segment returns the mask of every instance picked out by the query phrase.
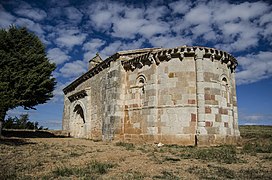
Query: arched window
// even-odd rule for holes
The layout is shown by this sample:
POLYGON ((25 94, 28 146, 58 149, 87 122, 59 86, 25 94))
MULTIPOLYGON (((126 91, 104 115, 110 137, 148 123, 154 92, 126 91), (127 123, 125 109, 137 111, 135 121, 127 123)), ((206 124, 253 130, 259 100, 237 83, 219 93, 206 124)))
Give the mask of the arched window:
POLYGON ((226 98, 226 102, 229 103, 230 103, 230 96, 229 92, 230 94, 229 89, 229 82, 226 76, 224 75, 222 76, 221 77, 221 86, 222 96, 226 98))
POLYGON ((142 89, 142 93, 146 92, 145 91, 144 86, 145 88, 146 80, 146 79, 144 75, 139 75, 137 78, 136 82, 136 86, 139 86, 137 87, 142 89))
POLYGON ((226 77, 223 77, 221 83, 222 81, 222 85, 224 85, 228 86, 228 82, 226 77))

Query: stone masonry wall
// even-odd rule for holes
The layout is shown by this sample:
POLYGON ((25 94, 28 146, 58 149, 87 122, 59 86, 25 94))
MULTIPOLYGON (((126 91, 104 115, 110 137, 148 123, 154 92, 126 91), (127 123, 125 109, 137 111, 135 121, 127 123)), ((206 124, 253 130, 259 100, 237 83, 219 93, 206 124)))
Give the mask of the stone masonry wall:
POLYGON ((182 60, 176 58, 169 61, 163 62, 158 65, 154 64, 137 69, 127 72, 126 100, 125 107, 126 116, 125 117, 125 140, 133 141, 148 142, 179 143, 179 144, 194 145, 196 128, 196 117, 197 113, 196 106, 196 84, 194 60, 189 57, 182 60), (140 85, 138 81, 142 77, 146 78, 145 79, 144 85, 140 85))
POLYGON ((110 57, 80 77, 65 89, 63 120, 63 130, 69 131, 71 136, 83 138, 110 140, 120 140, 143 143, 147 142, 156 143, 206 146, 236 142, 239 137, 235 77, 236 60, 230 55, 224 52, 209 48, 197 47, 182 47, 172 49, 145 49, 132 51, 120 52, 110 57))
POLYGON ((231 143, 235 141, 237 137, 241 135, 237 132, 238 128, 237 124, 237 118, 234 117, 237 115, 236 100, 236 93, 235 82, 233 72, 229 69, 227 64, 215 59, 211 61, 211 58, 204 57, 200 55, 199 57, 196 57, 197 75, 197 80, 198 110, 198 133, 197 131, 198 141, 197 143, 199 146, 204 145, 213 145, 218 144, 231 143))
POLYGON ((112 62, 110 67, 105 69, 99 73, 93 78, 91 78, 87 81, 81 84, 72 91, 65 95, 64 100, 63 130, 70 130, 71 136, 84 138, 97 139, 112 140, 116 133, 118 136, 122 131, 122 126, 121 122, 124 116, 123 103, 124 93, 123 93, 125 84, 122 83, 125 76, 120 74, 122 73, 120 60, 117 62, 112 62), (85 90, 88 94, 84 98, 80 98, 76 100, 71 102, 68 98, 70 96, 81 90, 85 90), (84 124, 82 118, 77 118, 76 114, 73 110, 78 103, 81 106, 84 112, 85 123, 84 124))

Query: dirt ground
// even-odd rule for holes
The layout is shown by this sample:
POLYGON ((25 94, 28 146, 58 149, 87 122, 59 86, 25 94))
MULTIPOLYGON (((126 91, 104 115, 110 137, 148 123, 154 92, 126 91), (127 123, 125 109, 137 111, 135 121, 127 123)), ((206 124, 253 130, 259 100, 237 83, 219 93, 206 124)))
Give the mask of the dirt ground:
POLYGON ((241 132, 244 137, 239 146, 223 146, 206 148, 190 147, 185 147, 174 145, 166 145, 159 147, 155 144, 136 145, 128 143, 118 142, 104 143, 106 142, 95 142, 91 140, 67 138, 59 138, 53 137, 47 138, 5 137, 0 140, 0 179, 271 179, 272 175, 272 127, 255 127, 251 130, 245 127, 241 132))

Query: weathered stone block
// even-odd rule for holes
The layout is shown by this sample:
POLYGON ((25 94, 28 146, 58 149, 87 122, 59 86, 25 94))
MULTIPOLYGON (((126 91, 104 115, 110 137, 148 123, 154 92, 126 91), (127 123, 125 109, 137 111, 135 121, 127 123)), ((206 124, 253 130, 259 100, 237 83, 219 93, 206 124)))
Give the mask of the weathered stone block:
POLYGON ((208 114, 212 112, 211 109, 211 107, 207 107, 206 105, 205 109, 205 113, 208 114))

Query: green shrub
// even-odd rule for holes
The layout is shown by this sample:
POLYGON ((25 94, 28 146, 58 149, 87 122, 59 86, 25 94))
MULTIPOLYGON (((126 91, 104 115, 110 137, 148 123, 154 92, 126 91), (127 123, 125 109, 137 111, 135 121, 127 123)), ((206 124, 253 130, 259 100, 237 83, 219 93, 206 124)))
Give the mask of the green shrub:
POLYGON ((271 179, 272 175, 272 171, 267 170, 263 169, 256 169, 251 168, 247 169, 243 169, 238 172, 236 176, 240 178, 238 179, 262 179, 262 180, 266 179, 268 179, 266 180, 271 179))
POLYGON ((162 175, 159 175, 153 176, 153 179, 165 179, 178 180, 181 178, 177 176, 173 173, 174 172, 168 171, 164 170, 166 171, 162 171, 162 175))
POLYGON ((209 165, 206 167, 197 166, 193 166, 187 169, 189 173, 197 175, 200 179, 234 179, 235 177, 235 172, 232 170, 223 167, 217 166, 213 166, 209 165))
POLYGON ((93 161, 90 163, 86 165, 88 166, 82 167, 70 167, 66 166, 58 167, 53 171, 53 175, 56 177, 60 177, 58 176, 65 177, 73 176, 80 177, 86 177, 98 175, 106 174, 110 168, 114 167, 114 165, 109 163, 102 163, 97 161, 93 161))
POLYGON ((65 177, 69 177, 68 176, 76 174, 75 169, 76 168, 69 168, 65 166, 61 167, 57 167, 54 171, 53 169, 53 174, 57 176, 65 177))
POLYGON ((115 166, 112 164, 107 163, 103 163, 95 161, 94 161, 90 164, 91 170, 95 173, 103 174, 107 173, 108 169, 112 168, 113 167, 115 166))
POLYGON ((131 170, 127 171, 123 173, 122 173, 118 176, 114 178, 118 179, 133 180, 131 179, 135 180, 141 180, 146 178, 144 177, 148 177, 146 174, 138 171, 134 171, 131 170))
POLYGON ((165 161, 169 161, 174 162, 180 161, 180 159, 176 157, 170 157, 166 156, 165 159, 165 161))
POLYGON ((266 126, 248 125, 246 126, 239 126, 240 133, 243 139, 249 139, 253 138, 258 139, 271 139, 272 137, 272 126, 266 126))
POLYGON ((244 144, 243 148, 243 152, 246 153, 256 154, 257 153, 272 153, 272 143, 267 144, 255 143, 247 142, 249 143, 244 144))
POLYGON ((225 146, 214 147, 204 148, 193 148, 190 150, 183 153, 179 155, 182 158, 189 159, 191 158, 204 160, 222 162, 220 163, 225 163, 229 164, 238 162, 239 158, 238 160, 236 153, 236 150, 234 146, 225 145, 225 146))
POLYGON ((126 150, 134 150, 135 148, 134 144, 132 143, 120 142, 118 142, 114 145, 118 146, 122 146, 126 148, 126 150))

